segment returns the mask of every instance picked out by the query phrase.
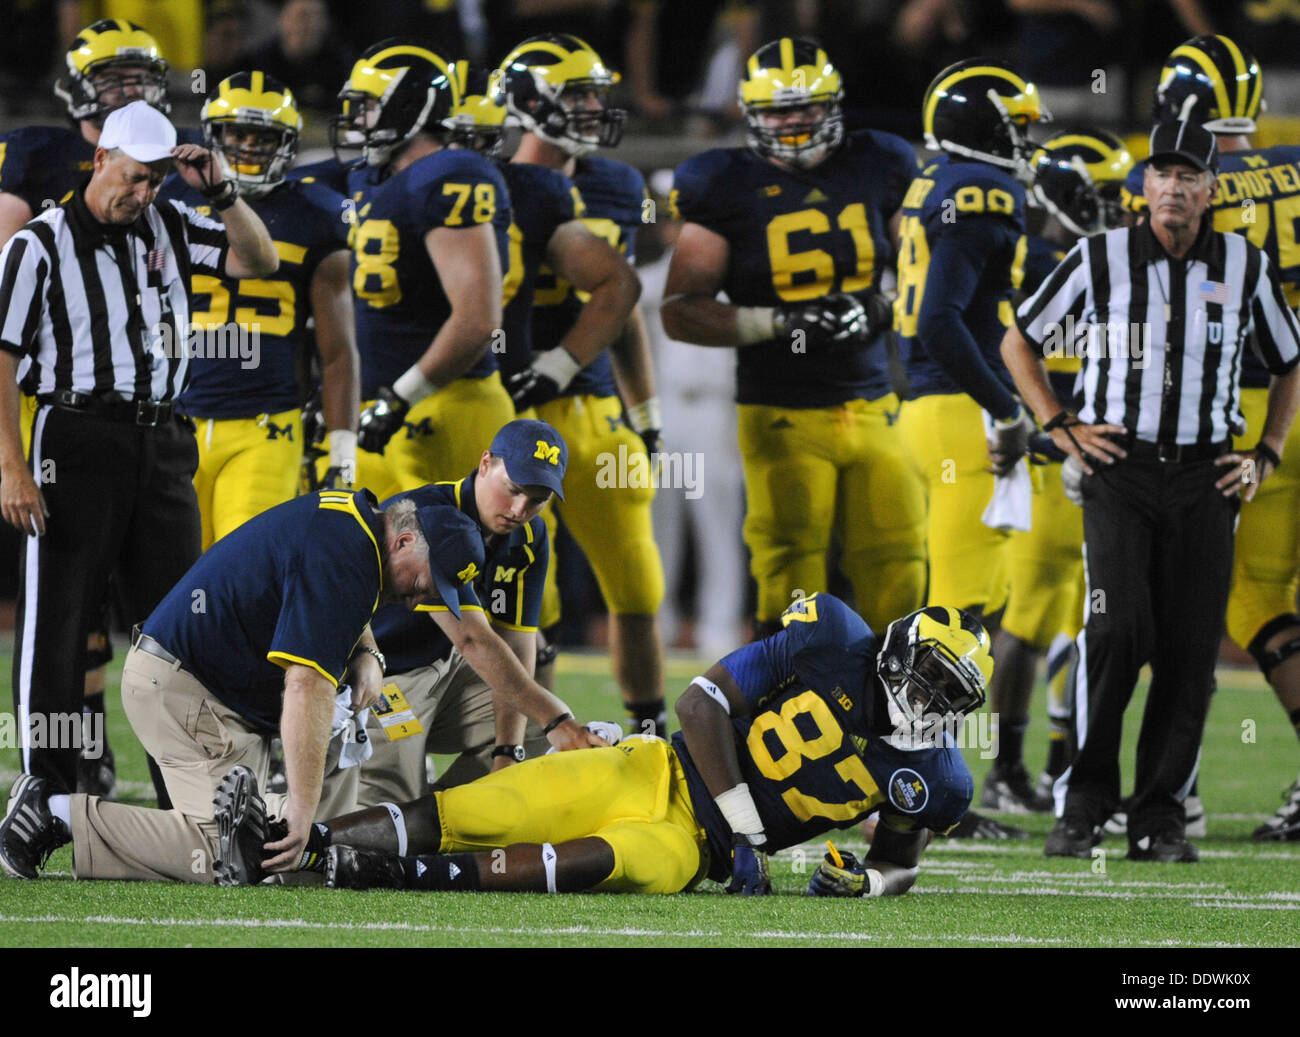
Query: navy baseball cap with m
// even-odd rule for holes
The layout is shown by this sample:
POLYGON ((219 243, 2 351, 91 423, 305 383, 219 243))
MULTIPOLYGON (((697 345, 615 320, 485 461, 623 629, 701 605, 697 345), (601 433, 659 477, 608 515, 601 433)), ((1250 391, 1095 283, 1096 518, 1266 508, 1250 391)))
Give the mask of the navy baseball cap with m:
POLYGON ((476 522, 458 508, 448 505, 432 505, 417 509, 417 520, 428 544, 430 569, 433 581, 443 605, 456 617, 460 618, 460 588, 473 582, 483 571, 485 558, 482 534, 476 522))
POLYGON ((497 433, 489 447, 489 453, 502 459, 510 479, 519 486, 540 485, 552 491, 558 499, 563 500, 562 482, 567 466, 567 445, 558 431, 548 423, 537 419, 516 419, 503 426, 497 433))

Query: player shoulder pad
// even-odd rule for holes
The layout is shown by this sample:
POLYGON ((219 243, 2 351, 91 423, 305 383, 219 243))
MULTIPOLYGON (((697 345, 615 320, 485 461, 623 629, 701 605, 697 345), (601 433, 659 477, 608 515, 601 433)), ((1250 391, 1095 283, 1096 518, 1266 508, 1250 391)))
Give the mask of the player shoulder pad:
POLYGON ((736 192, 736 175, 741 157, 748 153, 748 149, 730 148, 715 148, 691 157, 677 166, 674 172, 672 197, 674 208, 673 217, 702 223, 734 204, 736 192))
POLYGON ((22 126, 0 134, 0 143, 6 145, 9 154, 33 155, 49 147, 63 144, 74 143, 83 139, 79 133, 69 128, 50 126, 22 126))
POLYGON ((795 600, 780 616, 783 629, 798 634, 805 647, 814 644, 834 645, 838 648, 844 648, 863 639, 871 639, 872 632, 864 620, 837 597, 823 591, 795 600))
POLYGON ((497 167, 514 197, 527 200, 530 204, 552 199, 564 199, 567 205, 572 203, 573 192, 577 190, 572 180, 561 171, 530 163, 514 163, 504 162, 497 167))
POLYGON ((941 215, 943 224, 955 225, 957 220, 944 215, 950 211, 955 216, 986 216, 1009 221, 1023 229, 1025 205, 1025 189, 1010 173, 985 163, 969 162, 950 162, 938 168, 932 176, 928 171, 925 175, 935 181, 935 188, 928 193, 924 208, 929 211, 928 222, 941 215))
POLYGON ((869 129, 862 129, 851 132, 847 138, 851 146, 874 149, 888 153, 906 166, 911 174, 915 175, 921 173, 921 165, 917 157, 915 149, 903 138, 888 132, 869 129))
POLYGON ((936 748, 907 752, 897 751, 890 753, 892 769, 883 788, 892 812, 896 812, 936 831, 945 832, 960 821, 967 811, 973 796, 973 777, 957 747, 936 748))
POLYGON ((600 155, 593 155, 583 159, 584 176, 599 180, 605 184, 612 193, 636 198, 638 203, 645 196, 646 188, 644 177, 638 169, 627 163, 600 155))

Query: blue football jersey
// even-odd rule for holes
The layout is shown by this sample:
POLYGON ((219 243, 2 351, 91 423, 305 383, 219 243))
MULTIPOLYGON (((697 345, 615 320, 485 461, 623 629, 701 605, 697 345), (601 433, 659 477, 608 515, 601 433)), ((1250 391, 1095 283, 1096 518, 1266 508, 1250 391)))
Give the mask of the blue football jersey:
MULTIPOLYGON (((1056 243, 1036 235, 1029 235, 1027 239, 1019 296, 1026 298, 1033 294, 1047 277, 1066 256, 1066 250, 1056 243)), ((1050 357, 1045 360, 1050 382, 1058 398, 1070 406, 1075 394, 1075 381, 1082 364, 1078 357, 1050 357)))
POLYGON ((1024 225, 1025 191, 1009 172, 986 163, 951 161, 945 158, 928 164, 909 187, 903 206, 895 316, 914 397, 968 392, 989 410, 1014 395, 1014 384, 1001 358, 1001 340, 1013 317, 1012 296, 1019 287, 1027 243, 1024 225))
MULTIPOLYGON (((545 524, 540 515, 507 534, 489 534, 480 522, 473 489, 478 475, 476 471, 460 481, 432 483, 396 496, 392 500, 411 499, 421 508, 432 505, 453 505, 477 522, 484 538, 485 567, 478 579, 459 587, 460 610, 486 611, 495 625, 524 632, 538 629, 543 586, 549 561, 549 543, 545 524)), ((446 610, 444 606, 422 607, 414 612, 396 604, 380 607, 372 621, 372 632, 386 660, 388 674, 400 674, 448 657, 452 648, 450 641, 427 613, 446 610)))
MULTIPOLYGON (((898 829, 930 828, 945 833, 965 815, 973 793, 973 779, 958 749, 952 746, 902 750, 881 735, 885 700, 875 672, 879 640, 863 620, 836 597, 821 593, 796 601, 782 616, 783 630, 768 639, 747 645, 721 660, 751 707, 750 715, 732 719, 739 766, 761 817, 771 851, 803 843, 833 828, 848 828, 878 809, 898 829)), ((708 835, 712 859, 710 877, 721 880, 729 870, 731 833, 678 732, 671 741, 683 765, 697 818, 708 835)))
MULTIPOLYGON (((425 236, 436 227, 466 228, 487 223, 493 227, 503 276, 508 272, 510 211, 509 189, 495 165, 473 151, 444 149, 420 159, 386 180, 375 166, 350 167, 347 190, 356 210, 350 237, 353 253, 353 285, 356 298, 356 331, 361 364, 361 398, 373 399, 381 385, 390 385, 423 355, 452 310, 425 244, 425 236)), ((494 355, 489 348, 463 377, 482 378, 497 370, 494 355)))
MULTIPOLYGON (((913 149, 898 136, 865 129, 849 134, 840 149, 812 169, 789 169, 774 164, 747 148, 714 149, 689 159, 676 169, 671 200, 675 214, 726 238, 731 252, 723 289, 732 304, 742 306, 778 306, 817 298, 827 294, 860 292, 878 287, 882 270, 894 260, 888 225, 918 168, 913 149)), ((738 403, 810 408, 832 406, 854 398, 874 399, 892 391, 884 336, 877 336, 868 346, 846 345, 797 353, 785 342, 760 343, 737 351, 738 403)))
POLYGON ((86 141, 79 131, 66 127, 31 126, 16 129, 0 135, 0 190, 20 197, 36 215, 46 208, 61 204, 71 196, 71 192, 92 173, 95 147, 86 141))
MULTIPOLYGON (((1300 146, 1278 145, 1270 148, 1220 152, 1219 190, 1211 204, 1215 230, 1240 233, 1268 255, 1292 307, 1300 304, 1300 237, 1296 228, 1300 215, 1300 146)), ((1267 388, 1271 377, 1254 348, 1243 352, 1241 383, 1244 388, 1267 388)), ((1130 210, 1144 214, 1147 208, 1143 192, 1143 180, 1146 163, 1145 159, 1134 166, 1125 182, 1124 202, 1130 210)))
MULTIPOLYGON (((289 180, 260 198, 245 199, 268 228, 281 263, 276 273, 266 278, 233 279, 197 273, 192 277, 193 323, 207 332, 191 362, 189 384, 180 399, 189 414, 200 419, 246 418, 293 409, 300 401, 294 362, 308 343, 307 319, 311 316, 310 284, 317 266, 326 255, 347 247, 346 199, 321 183, 289 180), (256 330, 256 354, 246 348, 238 355, 232 349, 231 325, 239 325, 242 336, 256 330)), ((179 200, 208 216, 211 204, 175 174, 164 183, 158 198, 179 200)))
MULTIPOLYGON (((597 155, 577 159, 572 181, 579 191, 586 210, 582 219, 593 233, 603 238, 625 255, 629 263, 635 263, 637 232, 649 212, 646 203, 649 197, 642 174, 630 165, 597 155)), ((583 303, 569 282, 559 276, 543 261, 537 276, 532 313, 532 347, 536 352, 555 348, 575 323, 583 303)), ((578 374, 561 395, 615 396, 617 392, 607 354, 603 353, 578 374)))
POLYGON ((495 356, 504 377, 528 367, 532 353, 532 312, 539 271, 546 262, 548 244, 558 227, 584 215, 584 205, 577 187, 562 173, 536 164, 503 162, 499 167, 513 199, 509 267, 505 282, 503 327, 505 332, 504 350, 495 356))

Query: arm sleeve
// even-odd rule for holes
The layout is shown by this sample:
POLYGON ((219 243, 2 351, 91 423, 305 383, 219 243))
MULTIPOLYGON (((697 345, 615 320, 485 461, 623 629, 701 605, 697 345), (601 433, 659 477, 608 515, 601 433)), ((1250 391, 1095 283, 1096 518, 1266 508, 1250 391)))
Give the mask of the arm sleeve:
POLYGON ((14 235, 0 253, 0 348, 21 356, 34 352, 43 311, 46 282, 49 266, 44 250, 30 232, 23 230, 14 235))
POLYGON ((1250 323, 1259 354, 1269 372, 1275 376, 1285 375, 1300 362, 1300 329, 1294 313, 1287 304, 1275 271, 1266 254, 1262 252, 1259 281, 1250 309, 1250 323))
POLYGON ((1016 405, 1012 395, 995 374, 966 325, 963 315, 973 297, 987 264, 993 237, 1003 234, 1002 221, 986 217, 966 217, 943 232, 933 246, 927 281, 944 287, 942 291, 925 293, 918 316, 918 335, 930 356, 958 385, 994 417, 1014 412, 1016 405))
POLYGON ((224 227, 219 221, 204 216, 181 202, 172 199, 169 203, 180 213, 185 223, 185 235, 191 264, 193 270, 217 276, 224 276, 226 258, 229 246, 224 227))
POLYGON ((1025 338, 1041 356, 1044 351, 1044 344, 1052 327, 1061 327, 1070 315, 1077 321, 1082 315, 1088 287, 1088 269, 1084 261, 1084 244, 1081 240, 1042 282, 1034 293, 1020 305, 1016 315, 1016 325, 1025 338))

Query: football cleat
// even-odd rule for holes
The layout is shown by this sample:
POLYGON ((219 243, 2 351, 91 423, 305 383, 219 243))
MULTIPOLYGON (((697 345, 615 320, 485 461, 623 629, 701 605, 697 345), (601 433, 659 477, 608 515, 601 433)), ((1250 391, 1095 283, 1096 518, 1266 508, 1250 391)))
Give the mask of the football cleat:
POLYGON ((1153 836, 1148 835, 1130 843, 1127 859, 1136 861, 1193 863, 1199 861, 1199 854, 1196 847, 1185 839, 1181 833, 1174 829, 1153 836))
POLYGON ((1256 120, 1263 107, 1261 70, 1253 55, 1229 38, 1221 35, 1201 35, 1186 41, 1170 53, 1161 71, 1154 97, 1153 122, 1172 121, 1189 121, 1217 134, 1251 134, 1257 131, 1256 120))
POLYGON ((1050 811, 1054 806, 1050 791, 1044 796, 1030 782, 1029 774, 1022 764, 1011 768, 994 767, 988 774, 980 801, 980 806, 997 812, 1019 814, 1042 813, 1050 811))
POLYGON ((328 848, 325 864, 325 885, 330 888, 357 890, 380 889, 407 889, 409 885, 399 857, 377 851, 344 845, 334 845, 328 848))
POLYGON ((765 44, 749 57, 737 93, 747 121, 750 146, 759 154, 799 168, 810 168, 821 162, 842 143, 844 132, 841 105, 843 94, 841 77, 823 49, 809 39, 782 38, 765 44))
POLYGON ((1063 131, 1048 138, 1033 153, 1029 163, 1034 177, 1032 192, 1033 199, 1056 218, 1070 232, 1081 237, 1123 226, 1124 212, 1121 195, 1126 178, 1134 164, 1134 159, 1118 138, 1102 130, 1080 128, 1063 131))
POLYGON ((446 61, 430 50, 395 38, 371 45, 354 65, 339 95, 340 111, 330 123, 331 143, 337 156, 344 150, 362 148, 368 166, 385 166, 400 147, 422 131, 441 137, 458 102, 457 88, 446 61))
POLYGON ((1075 818, 1063 817, 1058 820, 1049 834, 1044 847, 1044 855, 1048 857, 1072 857, 1080 859, 1091 859, 1093 848, 1100 843, 1102 837, 1096 826, 1075 818))
POLYGON ((76 792, 108 800, 115 800, 117 780, 115 770, 115 757, 110 747, 104 746, 101 754, 96 758, 88 757, 84 751, 78 756, 76 792))
POLYGON ((926 146, 930 149, 977 160, 1012 170, 1025 180, 1029 179, 1028 160, 1033 148, 1024 132, 1030 122, 1050 122, 1050 115, 1043 106, 1036 87, 1007 65, 997 61, 974 57, 949 66, 938 74, 927 89, 923 103, 923 127, 926 146))
POLYGON ((1300 777, 1283 793, 1284 803, 1269 820, 1252 832, 1251 839, 1258 841, 1300 841, 1300 777))
POLYGON ((302 119, 291 91, 281 82, 259 71, 238 73, 223 80, 202 107, 200 116, 205 147, 223 155, 242 194, 252 198, 264 195, 283 182, 296 157, 302 119))
POLYGON ((1029 833, 1021 828, 999 822, 969 809, 962 820, 946 834, 953 839, 993 840, 1029 839, 1029 833))
POLYGON ((121 19, 102 19, 81 30, 66 54, 66 73, 54 86, 55 93, 64 103, 72 120, 88 120, 100 125, 112 111, 134 100, 142 99, 165 114, 171 112, 167 97, 167 63, 162 57, 156 39, 137 24, 121 19))
POLYGON ((607 107, 607 95, 620 76, 608 68, 592 46, 576 36, 561 33, 531 37, 513 49, 504 59, 495 77, 505 92, 507 111, 528 131, 572 156, 587 155, 599 147, 615 147, 623 136, 627 115, 625 109, 607 107))
POLYGON ((214 863, 215 882, 222 886, 248 886, 258 884, 265 875, 261 866, 265 844, 268 840, 268 823, 264 804, 258 792, 256 776, 250 768, 238 764, 224 776, 214 798, 214 816, 218 829, 218 858, 214 863))
POLYGON ((1122 808, 1116 810, 1105 822, 1103 826, 1104 832, 1111 835, 1127 835, 1127 813, 1126 809, 1122 808))
POLYGON ((6 812, 0 824, 0 867, 12 878, 35 879, 53 851, 69 842, 71 838, 66 826, 51 814, 48 805, 48 787, 44 779, 25 774, 19 776, 11 790, 6 812))

